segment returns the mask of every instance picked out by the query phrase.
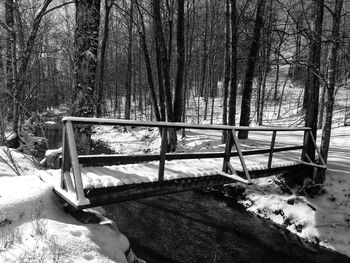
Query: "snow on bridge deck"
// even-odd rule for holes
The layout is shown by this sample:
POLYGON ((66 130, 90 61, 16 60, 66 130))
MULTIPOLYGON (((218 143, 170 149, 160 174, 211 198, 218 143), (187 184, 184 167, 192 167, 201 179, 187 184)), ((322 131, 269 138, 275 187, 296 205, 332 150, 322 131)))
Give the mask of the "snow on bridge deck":
MULTIPOLYGON (((134 164, 116 165, 96 167, 82 167, 81 171, 84 189, 90 189, 110 187, 116 187, 125 185, 149 183, 158 181, 158 175, 159 161, 154 161, 152 162, 134 164)), ((217 175, 222 175, 222 159, 218 158, 213 159, 203 159, 177 160, 167 161, 165 165, 164 177, 164 181, 168 181, 182 179, 203 177, 217 175)), ((267 170, 266 160, 267 156, 258 156, 258 157, 246 159, 246 163, 249 171, 260 171, 267 170)), ((297 159, 275 158, 271 166, 271 169, 296 165, 300 163, 297 159)), ((238 159, 231 159, 231 163, 235 170, 239 172, 243 172, 241 165, 238 159)), ((237 181, 246 181, 243 179, 236 175, 232 175, 231 178, 237 181)))

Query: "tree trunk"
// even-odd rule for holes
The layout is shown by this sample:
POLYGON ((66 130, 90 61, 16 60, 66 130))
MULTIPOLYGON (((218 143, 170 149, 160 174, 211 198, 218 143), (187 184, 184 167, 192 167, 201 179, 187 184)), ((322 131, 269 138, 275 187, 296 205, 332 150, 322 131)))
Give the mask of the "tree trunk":
POLYGON ((182 112, 183 94, 183 82, 184 76, 185 56, 185 52, 184 29, 184 0, 178 0, 177 17, 177 69, 175 89, 174 100, 174 110, 173 108, 174 116, 174 121, 179 122, 181 121, 182 112))
MULTIPOLYGON (((256 15, 255 24, 254 22, 253 39, 250 48, 248 58, 247 65, 244 82, 243 90, 241 107, 240 126, 249 126, 250 120, 251 101, 252 87, 253 81, 256 62, 258 57, 260 37, 260 31, 263 26, 264 22, 263 18, 264 16, 264 9, 266 0, 259 0, 256 15)), ((248 131, 244 130, 240 130, 237 136, 241 139, 246 139, 248 136, 248 131)))
POLYGON ((325 124, 322 133, 321 149, 321 154, 326 163, 327 162, 331 132, 332 119, 333 115, 334 95, 334 91, 336 79, 337 53, 338 55, 340 37, 339 33, 341 14, 342 9, 343 5, 343 0, 336 0, 335 3, 334 13, 333 20, 332 37, 332 41, 330 50, 328 74, 327 98, 326 113, 325 124))
POLYGON ((105 56, 106 52, 107 42, 109 31, 109 16, 113 1, 112 0, 109 4, 108 1, 109 0, 105 0, 105 10, 104 27, 103 36, 101 46, 100 63, 98 79, 97 85, 98 85, 97 91, 98 89, 97 98, 96 113, 97 117, 103 117, 104 115, 104 90, 105 86, 104 79, 104 74, 105 56))
MULTIPOLYGON (((225 66, 224 74, 223 93, 223 106, 222 123, 223 125, 227 125, 227 106, 228 92, 230 76, 230 23, 230 11, 229 0, 226 0, 225 3, 225 58, 224 62, 225 66)), ((225 143, 226 141, 227 136, 227 132, 223 130, 222 135, 222 143, 225 143)))
POLYGON ((160 56, 158 40, 156 38, 155 40, 156 58, 156 62, 158 77, 158 85, 159 97, 160 109, 160 113, 161 121, 166 121, 166 112, 165 101, 164 88, 164 84, 163 77, 161 60, 160 56))
MULTIPOLYGON (((94 117, 94 106, 95 73, 97 65, 98 34, 99 30, 100 14, 100 0, 75 0, 76 10, 75 50, 74 61, 75 88, 73 97, 74 101, 71 112, 72 116, 87 117, 94 117)), ((91 136, 91 126, 83 126, 76 130, 77 146, 80 153, 88 154, 90 152, 91 136)))
POLYGON ((235 124, 236 108, 237 86, 237 48, 238 38, 237 17, 237 13, 236 0, 230 0, 231 2, 231 71, 230 88, 229 107, 229 111, 228 124, 234 126, 235 124))
MULTIPOLYGON (((141 40, 141 44, 144 56, 145 63, 147 76, 148 84, 151 96, 152 106, 154 110, 154 114, 157 121, 161 121, 162 120, 161 115, 159 111, 154 83, 153 79, 153 75, 150 57, 149 54, 146 41, 145 28, 143 15, 141 9, 140 9, 138 1, 136 0, 136 6, 137 6, 140 18, 141 27, 142 31, 139 32, 139 33, 141 40)), ((163 117, 166 114, 164 113, 163 117)))
POLYGON ((118 64, 119 59, 118 56, 118 49, 119 45, 118 38, 117 30, 118 26, 118 22, 119 20, 117 14, 117 8, 116 11, 116 15, 117 19, 115 21, 116 25, 115 32, 115 37, 114 42, 115 40, 115 89, 115 94, 114 115, 116 118, 117 114, 116 114, 118 111, 118 118, 120 118, 120 112, 119 93, 118 91, 119 87, 119 82, 118 75, 119 71, 118 64))
POLYGON ((205 24, 203 40, 203 49, 202 68, 201 78, 200 89, 200 96, 204 96, 204 90, 206 79, 207 58, 208 54, 207 53, 207 40, 208 22, 208 11, 209 9, 208 0, 206 0, 205 3, 205 15, 206 19, 205 20, 205 24))
POLYGON ((128 120, 130 119, 131 105, 131 96, 132 68, 132 62, 133 42, 133 38, 132 34, 133 30, 133 0, 131 0, 130 3, 130 17, 128 27, 128 37, 127 58, 127 65, 125 83, 125 113, 124 118, 128 120))
POLYGON ((101 47, 100 56, 100 60, 98 73, 97 90, 97 98, 96 113, 97 117, 103 117, 105 114, 104 109, 105 111, 105 107, 104 94, 106 88, 106 84, 104 81, 104 75, 106 59, 105 57, 108 37, 109 31, 109 18, 110 12, 113 2, 113 0, 105 0, 105 7, 104 26, 101 47))
MULTIPOLYGON (((170 66, 170 62, 168 59, 168 55, 165 42, 162 25, 160 9, 160 0, 153 0, 152 3, 153 7, 154 25, 154 30, 156 38, 157 45, 156 46, 156 52, 160 58, 162 73, 163 83, 167 113, 167 118, 170 122, 174 121, 171 90, 170 87, 170 72, 169 74, 170 66)), ((176 150, 177 138, 175 129, 170 129, 168 139, 168 151, 172 152, 176 150)))
POLYGON ((173 121, 172 100, 170 85, 170 79, 169 68, 170 61, 168 61, 167 51, 163 31, 161 16, 160 9, 160 0, 153 0, 152 3, 153 7, 154 25, 154 30, 156 38, 158 44, 156 48, 156 54, 157 52, 160 59, 162 74, 163 84, 164 90, 166 107, 167 111, 167 115, 168 121, 173 121))
MULTIPOLYGON (((315 15, 314 20, 314 28, 311 28, 311 35, 309 51, 309 57, 307 75, 308 76, 305 85, 305 90, 304 99, 306 112, 305 117, 305 127, 311 127, 314 138, 316 138, 317 128, 318 107, 319 97, 319 90, 320 82, 319 78, 320 72, 321 42, 322 30, 323 16, 324 4, 324 0, 314 0, 314 8, 313 10, 315 15)), ((314 144, 310 143, 306 146, 306 150, 303 155, 307 154, 312 161, 316 160, 315 159, 315 149, 314 144)))

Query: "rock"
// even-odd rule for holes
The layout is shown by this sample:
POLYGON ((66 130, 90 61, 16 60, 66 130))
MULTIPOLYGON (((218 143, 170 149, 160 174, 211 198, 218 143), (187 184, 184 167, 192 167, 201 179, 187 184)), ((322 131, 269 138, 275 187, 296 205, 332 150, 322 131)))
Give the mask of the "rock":
POLYGON ((45 157, 43 161, 41 162, 45 168, 57 169, 60 168, 59 157, 61 156, 62 152, 62 147, 60 148, 51 150, 47 150, 45 153, 45 157))

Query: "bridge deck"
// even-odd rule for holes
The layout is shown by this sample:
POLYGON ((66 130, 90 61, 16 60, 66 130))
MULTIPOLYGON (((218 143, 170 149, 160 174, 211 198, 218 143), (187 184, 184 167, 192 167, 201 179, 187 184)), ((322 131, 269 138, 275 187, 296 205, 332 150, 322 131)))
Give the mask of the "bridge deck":
MULTIPOLYGON (((146 163, 136 164, 117 165, 97 167, 84 167, 81 169, 83 184, 85 190, 99 188, 114 187, 133 184, 138 184, 154 182, 158 181, 158 176, 159 162, 154 161, 146 163)), ((213 159, 204 159, 178 160, 168 161, 164 169, 164 181, 177 180, 187 178, 195 178, 222 174, 222 160, 218 158, 213 159)), ((247 167, 249 171, 261 171, 268 170, 266 165, 258 161, 261 157, 259 156, 258 160, 246 160, 247 167)), ((292 166, 301 163, 297 160, 277 159, 276 157, 270 169, 292 166)), ((243 172, 242 168, 238 160, 231 160, 231 163, 237 172, 243 172)), ((236 179, 244 182, 243 178, 240 177, 236 179)))

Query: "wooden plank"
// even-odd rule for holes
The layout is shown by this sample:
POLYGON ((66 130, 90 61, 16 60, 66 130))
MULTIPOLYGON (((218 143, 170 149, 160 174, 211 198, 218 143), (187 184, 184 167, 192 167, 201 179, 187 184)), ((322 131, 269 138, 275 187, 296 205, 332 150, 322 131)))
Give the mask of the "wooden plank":
POLYGON ((273 131, 271 142, 269 157, 268 162, 268 169, 272 168, 271 167, 273 154, 274 152, 274 148, 275 144, 276 136, 277 131, 273 131))
POLYGON ((282 131, 306 131, 311 129, 308 127, 297 127, 293 128, 275 127, 258 126, 256 127, 236 126, 222 125, 196 124, 192 124, 175 122, 160 122, 140 121, 115 119, 97 118, 72 117, 66 117, 62 119, 63 122, 67 122, 69 121, 78 124, 86 124, 109 125, 134 126, 155 127, 180 128, 206 129, 213 130, 233 130, 231 129, 239 130, 262 131, 271 131, 275 130, 282 131))
POLYGON ((181 192, 200 188, 204 188, 208 186, 212 186, 221 185, 229 183, 235 182, 236 180, 220 174, 216 175, 199 178, 194 178, 159 182, 147 183, 125 187, 120 187, 101 190, 97 189, 95 191, 91 191, 87 196, 90 200, 91 204, 87 206, 80 206, 79 209, 103 205, 120 202, 155 196, 161 195, 181 192))
MULTIPOLYGON (((142 154, 130 155, 112 154, 110 155, 90 155, 78 156, 79 162, 80 164, 88 166, 97 166, 114 165, 127 164, 147 162, 156 161, 160 161, 160 154, 142 154)), ((165 159, 166 161, 185 159, 202 159, 223 158, 226 154, 222 152, 195 152, 193 153, 167 153, 165 159)), ((270 149, 260 149, 256 150, 242 150, 242 154, 245 156, 270 153, 270 149)), ((302 145, 298 146, 294 146, 282 147, 274 148, 274 153, 278 152, 298 150, 304 149, 302 145)), ((234 157, 238 156, 238 152, 231 152, 229 157, 234 157)))

